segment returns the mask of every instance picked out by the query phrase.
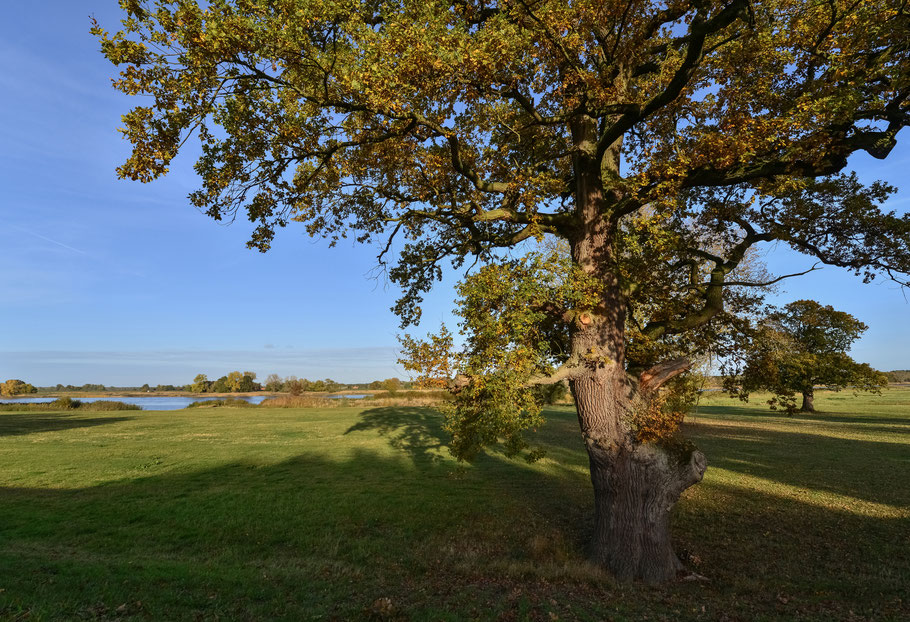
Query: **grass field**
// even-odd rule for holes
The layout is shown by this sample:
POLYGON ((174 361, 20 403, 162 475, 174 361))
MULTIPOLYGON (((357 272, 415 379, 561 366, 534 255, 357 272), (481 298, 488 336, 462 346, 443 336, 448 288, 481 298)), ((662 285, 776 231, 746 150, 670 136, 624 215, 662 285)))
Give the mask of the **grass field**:
POLYGON ((910 620, 910 390, 904 387, 876 396, 818 393, 818 416, 788 418, 768 411, 759 398, 747 405, 719 396, 705 398, 687 425, 687 432, 710 458, 705 482, 686 492, 674 516, 674 537, 696 571, 710 580, 657 588, 618 584, 585 562, 584 544, 591 518, 591 488, 573 410, 556 407, 535 440, 548 448, 548 457, 533 466, 489 454, 470 466, 449 457, 437 414, 420 408, 250 409, 225 408, 160 412, 0 413, 0 618, 18 620, 558 620, 764 620, 910 620))

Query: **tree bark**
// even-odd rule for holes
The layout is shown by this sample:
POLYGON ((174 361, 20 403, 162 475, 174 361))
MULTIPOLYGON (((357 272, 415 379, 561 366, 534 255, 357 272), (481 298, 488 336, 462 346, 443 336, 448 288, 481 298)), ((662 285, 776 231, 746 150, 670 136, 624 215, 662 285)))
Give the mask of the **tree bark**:
POLYGON ((701 452, 690 447, 669 448, 652 443, 638 443, 629 424, 633 409, 642 407, 643 400, 634 393, 634 387, 620 367, 612 380, 606 372, 573 381, 573 388, 580 425, 588 454, 595 504, 595 519, 590 552, 593 560, 606 568, 620 581, 640 580, 650 583, 661 583, 675 579, 682 567, 673 549, 670 536, 670 520, 671 510, 684 490, 701 480, 706 469, 706 458, 701 452))
POLYGON ((803 391, 802 394, 802 401, 801 412, 808 412, 812 413, 816 412, 814 405, 814 388, 810 388, 803 391))
POLYGON ((619 145, 613 145, 601 159, 596 156, 596 123, 584 116, 572 125, 576 153, 573 164, 576 177, 576 212, 578 227, 569 241, 574 262, 603 285, 602 303, 571 327, 571 348, 574 359, 586 361, 588 371, 571 379, 579 423, 588 454, 595 501, 595 518, 591 557, 621 580, 641 580, 655 584, 675 579, 681 567, 670 540, 670 512, 683 490, 701 480, 707 466, 704 454, 692 448, 673 449, 638 441, 632 422, 638 408, 645 408, 661 383, 674 372, 671 368, 638 381, 625 371, 625 331, 626 297, 618 278, 614 252, 617 225, 609 210, 621 198, 604 189, 603 180, 619 170, 619 145))

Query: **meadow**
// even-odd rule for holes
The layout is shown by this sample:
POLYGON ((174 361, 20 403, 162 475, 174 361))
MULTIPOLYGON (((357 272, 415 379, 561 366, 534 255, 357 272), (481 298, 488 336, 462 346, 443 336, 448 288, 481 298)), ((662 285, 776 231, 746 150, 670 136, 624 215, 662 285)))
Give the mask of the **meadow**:
POLYGON ((674 514, 674 538, 690 567, 707 579, 658 587, 618 584, 585 560, 585 540, 592 520, 591 486, 573 408, 555 406, 533 440, 547 449, 547 458, 531 465, 492 453, 471 464, 457 463, 447 452, 439 414, 421 407, 263 408, 203 408, 163 412, 128 411, 0 412, 0 620, 43 620, 902 620, 910 617, 910 388, 894 388, 879 396, 819 392, 816 415, 789 417, 768 410, 759 397, 748 404, 708 394, 687 421, 686 432, 709 457, 705 481, 685 493, 674 514))

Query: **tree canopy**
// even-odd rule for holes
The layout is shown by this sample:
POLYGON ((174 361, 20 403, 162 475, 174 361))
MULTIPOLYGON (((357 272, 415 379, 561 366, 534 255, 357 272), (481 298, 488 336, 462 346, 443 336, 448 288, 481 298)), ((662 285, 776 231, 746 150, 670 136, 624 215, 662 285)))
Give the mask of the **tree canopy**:
POLYGON ((18 379, 9 379, 0 384, 0 396, 13 396, 33 393, 37 392, 37 388, 30 384, 18 379))
POLYGON ((734 367, 724 379, 724 386, 728 391, 746 401, 752 391, 769 390, 775 395, 769 402, 773 409, 780 408, 791 414, 797 411, 795 396, 800 393, 803 399, 799 410, 814 412, 814 389, 818 384, 835 391, 849 387, 855 390, 878 391, 887 384, 887 376, 865 364, 856 363, 847 353, 851 346, 867 329, 866 325, 849 314, 811 300, 798 300, 768 315, 740 359, 742 367, 738 369, 734 367))
POLYGON ((664 400, 661 387, 689 369, 691 357, 736 334, 736 315, 756 306, 755 289, 785 277, 750 274, 743 265, 756 245, 775 241, 869 279, 882 275, 903 282, 910 269, 910 218, 880 209, 893 189, 879 182, 866 184, 845 170, 850 155, 859 151, 884 159, 910 119, 910 22, 904 0, 754 0, 579 0, 432 0, 393 2, 383 0, 120 0, 128 17, 113 35, 95 24, 104 54, 122 69, 114 87, 147 98, 125 115, 123 132, 134 148, 118 174, 146 182, 163 174, 190 135, 198 136, 203 150, 195 166, 202 186, 190 195, 192 203, 218 221, 243 214, 256 224, 249 246, 267 251, 279 229, 294 221, 332 242, 347 236, 377 245, 379 262, 404 292, 394 309, 405 325, 419 320, 421 297, 440 276, 445 260, 458 267, 473 258, 483 266, 464 282, 459 296, 467 349, 456 357, 463 373, 458 407, 450 420, 455 450, 467 454, 505 439, 510 450, 522 450, 521 430, 539 421, 530 386, 567 379, 573 389, 595 489, 594 557, 620 577, 661 581, 673 577, 679 566, 668 541, 669 510, 683 489, 702 479, 706 459, 693 448, 677 451, 641 436, 637 422, 664 400), (568 252, 512 257, 527 241, 553 237, 566 241, 568 252))

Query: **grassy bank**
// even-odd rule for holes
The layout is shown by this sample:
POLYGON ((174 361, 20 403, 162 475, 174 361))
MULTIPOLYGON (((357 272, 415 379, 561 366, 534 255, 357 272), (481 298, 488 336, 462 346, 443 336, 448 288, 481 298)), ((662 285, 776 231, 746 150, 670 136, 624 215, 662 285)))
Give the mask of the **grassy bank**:
POLYGON ((584 543, 591 516, 590 483, 572 409, 556 408, 537 436, 549 456, 533 466, 489 454, 472 465, 459 465, 448 455, 438 415, 424 408, 210 408, 179 411, 106 413, 89 411, 0 413, 0 618, 37 620, 396 619, 400 620, 803 619, 903 619, 910 615, 910 486, 910 390, 892 390, 879 397, 821 393, 816 401, 823 414, 793 419, 718 396, 707 396, 687 426, 689 434, 709 456, 710 467, 704 482, 686 493, 673 519, 676 540, 697 570, 711 581, 656 588, 618 585, 584 561, 584 543))

